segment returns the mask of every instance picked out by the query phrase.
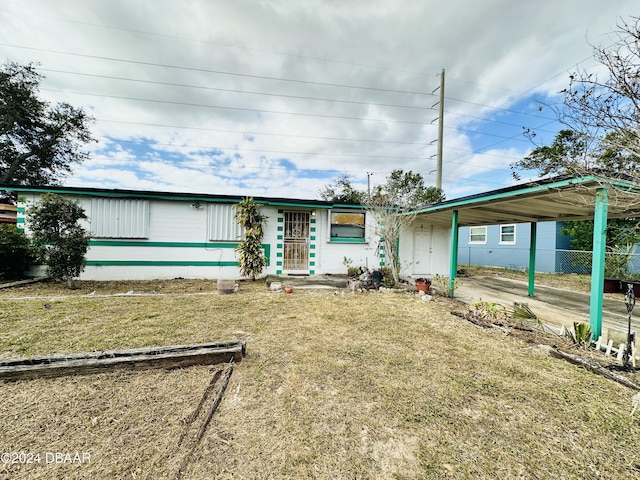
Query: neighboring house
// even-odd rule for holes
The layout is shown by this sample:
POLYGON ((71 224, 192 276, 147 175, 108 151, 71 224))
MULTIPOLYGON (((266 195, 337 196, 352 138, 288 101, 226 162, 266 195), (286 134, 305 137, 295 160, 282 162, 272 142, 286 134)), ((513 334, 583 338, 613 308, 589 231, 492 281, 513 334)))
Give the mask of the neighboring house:
POLYGON ((13 205, 7 204, 0 204, 0 223, 10 223, 15 224, 17 221, 17 207, 13 205))
MULTIPOLYGON (((458 257, 459 264, 464 265, 499 267, 521 270, 527 270, 529 263, 531 236, 531 223, 515 223, 514 224, 471 226, 460 227, 459 232, 458 257)), ((571 237, 560 233, 565 222, 539 222, 537 229, 536 254, 536 271, 547 273, 563 272, 567 270, 567 256, 565 251, 569 250, 571 237)))
MULTIPOLYGON (((92 234, 85 269, 80 278, 86 280, 186 278, 205 278, 236 279, 240 277, 236 249, 243 233, 234 218, 234 205, 244 197, 143 191, 60 187, 13 187, 18 196, 18 226, 29 233, 28 208, 46 192, 54 192, 79 202, 88 217, 83 226, 92 234)), ((377 268, 385 264, 385 250, 376 235, 373 219, 361 205, 332 203, 325 201, 254 197, 255 201, 263 206, 262 213, 267 217, 263 246, 268 263, 262 274, 303 275, 326 274, 346 274, 345 257, 352 260, 352 265, 377 268)), ((404 275, 424 276, 448 272, 448 255, 434 253, 449 249, 449 230, 420 221, 413 230, 404 233, 399 245, 404 275)))

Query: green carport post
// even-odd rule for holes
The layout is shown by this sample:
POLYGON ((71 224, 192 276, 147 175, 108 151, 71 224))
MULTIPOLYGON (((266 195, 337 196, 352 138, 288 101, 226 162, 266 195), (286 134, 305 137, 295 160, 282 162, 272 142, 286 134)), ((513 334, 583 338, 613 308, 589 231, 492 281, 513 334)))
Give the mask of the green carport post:
POLYGON ((602 333, 603 297, 604 275, 604 268, 606 248, 606 235, 608 208, 608 190, 604 188, 599 188, 596 190, 595 201, 593 243, 592 271, 591 278, 590 313, 590 322, 593 340, 598 339, 602 333))
POLYGON ((449 281, 449 297, 453 298, 455 293, 455 280, 457 275, 458 253, 458 210, 454 210, 452 213, 451 236, 450 268, 449 281))
POLYGON ((535 294, 535 265, 536 259, 537 237, 537 223, 533 222, 535 223, 531 223, 530 238, 529 266, 528 277, 528 296, 533 297, 535 294))

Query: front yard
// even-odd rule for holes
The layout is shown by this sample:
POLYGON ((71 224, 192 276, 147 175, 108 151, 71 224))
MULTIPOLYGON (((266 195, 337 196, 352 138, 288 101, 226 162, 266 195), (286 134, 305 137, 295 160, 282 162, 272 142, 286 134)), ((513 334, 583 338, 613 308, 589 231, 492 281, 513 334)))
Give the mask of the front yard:
POLYGON ((243 282, 238 294, 217 296, 215 282, 181 280, 172 282, 82 283, 79 290, 71 291, 40 284, 0 291, 0 358, 241 339, 247 342, 247 357, 236 366, 223 399, 201 442, 190 452, 191 442, 177 442, 189 429, 184 420, 193 412, 218 366, 111 373, 3 383, 0 410, 0 451, 41 453, 41 463, 0 465, 0 478, 124 478, 151 479, 176 478, 180 465, 188 458, 182 479, 286 479, 545 478, 631 478, 640 475, 637 441, 640 435, 640 417, 630 415, 633 391, 549 355, 535 343, 506 335, 497 329, 484 329, 449 313, 461 306, 447 298, 427 303, 410 294, 335 294, 330 290, 296 290, 291 295, 271 293, 260 283, 243 282), (90 462, 46 463, 45 453, 90 453, 90 462), (164 295, 137 296, 144 292, 164 295))

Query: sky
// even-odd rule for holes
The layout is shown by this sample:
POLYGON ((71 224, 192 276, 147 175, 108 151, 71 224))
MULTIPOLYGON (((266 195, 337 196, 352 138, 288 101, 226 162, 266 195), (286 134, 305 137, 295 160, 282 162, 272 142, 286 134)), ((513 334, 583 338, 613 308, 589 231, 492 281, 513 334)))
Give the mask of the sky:
POLYGON ((537 2, 510 0, 383 0, 371 1, 323 0, 0 0, 0 62, 38 63, 41 97, 53 103, 67 102, 88 112, 94 119, 90 130, 97 141, 87 146, 91 156, 61 182, 67 186, 307 199, 319 199, 319 189, 345 174, 362 191, 381 183, 394 168, 421 173, 427 185, 435 185, 441 81, 444 69, 442 185, 447 200, 517 184, 509 167, 537 146, 551 143, 560 127, 552 107, 560 105, 572 71, 598 71, 592 47, 612 44, 617 23, 638 15, 637 0, 541 0, 537 2), (536 133, 533 140, 522 133, 527 129, 536 133))

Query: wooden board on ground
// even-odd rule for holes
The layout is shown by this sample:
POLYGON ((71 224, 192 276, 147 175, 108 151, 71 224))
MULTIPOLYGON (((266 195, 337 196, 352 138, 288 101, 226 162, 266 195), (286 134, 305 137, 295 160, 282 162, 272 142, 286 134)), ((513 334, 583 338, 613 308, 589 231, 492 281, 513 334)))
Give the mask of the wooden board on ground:
POLYGON ((79 374, 87 374, 120 369, 175 368, 197 365, 215 364, 233 361, 240 361, 247 351, 245 342, 237 341, 235 342, 226 342, 158 347, 154 347, 86 353, 69 355, 58 355, 46 357, 0 360, 0 379, 9 380, 16 380, 79 374))

